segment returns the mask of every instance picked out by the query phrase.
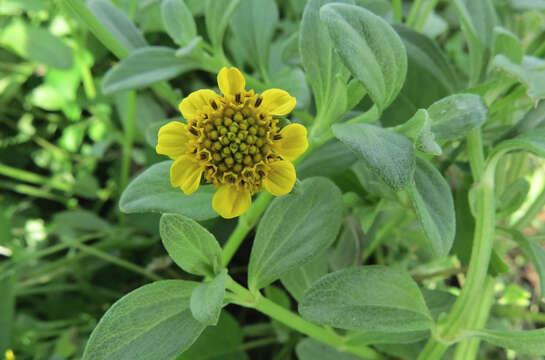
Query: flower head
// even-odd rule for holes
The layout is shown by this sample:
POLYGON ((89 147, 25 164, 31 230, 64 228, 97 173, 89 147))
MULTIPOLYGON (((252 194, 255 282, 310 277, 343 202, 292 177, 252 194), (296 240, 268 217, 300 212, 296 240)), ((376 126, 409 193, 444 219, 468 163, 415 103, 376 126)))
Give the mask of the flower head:
POLYGON ((218 75, 218 84, 223 96, 211 90, 206 89, 193 92, 180 103, 180 111, 188 123, 170 122, 159 129, 157 153, 166 155, 175 160, 170 169, 170 177, 172 185, 181 188, 184 193, 188 195, 196 191, 202 180, 217 187, 212 203, 213 208, 223 217, 228 218, 239 216, 250 207, 252 195, 265 189, 274 195, 279 196, 290 192, 295 183, 296 177, 294 165, 290 163, 306 150, 308 146, 306 128, 299 124, 290 124, 280 129, 278 125, 279 121, 275 116, 284 116, 293 110, 297 100, 282 89, 270 89, 258 95, 253 90, 245 91, 245 79, 237 68, 223 68, 218 75))

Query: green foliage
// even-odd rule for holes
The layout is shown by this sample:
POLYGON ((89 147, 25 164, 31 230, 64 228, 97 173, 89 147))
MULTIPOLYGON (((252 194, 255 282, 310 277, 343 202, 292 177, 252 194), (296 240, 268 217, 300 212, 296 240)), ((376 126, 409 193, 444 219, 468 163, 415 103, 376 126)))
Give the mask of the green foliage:
POLYGON ((227 279, 227 270, 225 269, 215 277, 211 282, 199 284, 192 293, 190 301, 190 307, 193 317, 204 325, 216 325, 218 322, 222 308, 227 279))

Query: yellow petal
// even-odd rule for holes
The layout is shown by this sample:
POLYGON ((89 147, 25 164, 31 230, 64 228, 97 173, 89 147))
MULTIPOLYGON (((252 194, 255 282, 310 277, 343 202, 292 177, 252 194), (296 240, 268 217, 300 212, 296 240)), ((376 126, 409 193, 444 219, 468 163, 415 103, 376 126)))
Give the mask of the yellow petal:
POLYGON ((282 116, 287 114, 292 111, 296 104, 296 99, 290 95, 286 91, 278 89, 269 89, 262 93, 262 101, 260 107, 269 114, 272 115, 282 116))
POLYGON ((274 150, 284 158, 288 160, 293 160, 306 151, 308 147, 307 132, 306 128, 302 125, 293 123, 286 126, 279 133, 281 139, 272 141, 274 150))
POLYGON ((244 91, 245 87, 245 79, 241 72, 235 67, 229 68, 222 68, 217 77, 218 85, 221 92, 225 95, 235 95, 244 91))
POLYGON ((212 202, 213 209, 224 218, 233 218, 239 216, 248 210, 251 204, 251 196, 249 191, 241 187, 234 185, 221 185, 214 195, 212 202))
POLYGON ((266 190, 272 194, 276 196, 280 196, 289 193, 292 189, 295 183, 296 179, 296 175, 295 168, 291 162, 286 160, 282 160, 273 163, 269 165, 269 169, 263 180, 263 184, 266 190))
POLYGON ((186 195, 189 195, 196 191, 200 183, 203 171, 203 165, 192 155, 182 155, 170 166, 170 177, 172 186, 181 188, 186 195))
POLYGON ((166 155, 173 159, 175 159, 183 154, 187 151, 187 145, 191 135, 187 129, 187 125, 178 121, 172 121, 160 128, 158 134, 158 143, 156 147, 156 153, 166 155))
POLYGON ((220 97, 217 93, 211 90, 207 89, 202 89, 192 93, 183 100, 180 104, 179 108, 183 116, 187 120, 192 120, 197 118, 203 113, 212 109, 211 105, 213 101, 217 102, 220 97))

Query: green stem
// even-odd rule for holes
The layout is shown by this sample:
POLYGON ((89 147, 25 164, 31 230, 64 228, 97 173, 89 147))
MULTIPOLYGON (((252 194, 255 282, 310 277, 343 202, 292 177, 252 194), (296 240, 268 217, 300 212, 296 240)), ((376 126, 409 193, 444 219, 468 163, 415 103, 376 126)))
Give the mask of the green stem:
POLYGON ((495 305, 492 307, 492 311, 495 315, 503 317, 508 317, 518 321, 522 319, 532 323, 536 322, 545 323, 545 314, 543 313, 526 311, 521 307, 506 305, 495 305))
POLYGON ((66 204, 69 199, 59 195, 54 194, 48 191, 38 188, 24 184, 16 183, 0 180, 0 188, 7 189, 21 194, 30 196, 60 202, 58 203, 66 204))
POLYGON ((382 243, 382 242, 388 238, 392 231, 404 228, 405 226, 413 220, 413 216, 407 216, 407 212, 401 212, 381 228, 376 235, 369 244, 363 251, 361 259, 362 263, 364 263, 382 243))
POLYGON ((406 22, 407 26, 408 26, 412 27, 420 11, 420 8, 422 4, 422 0, 415 0, 412 6, 407 19, 406 22))
MULTIPOLYGON (((471 329, 480 329, 484 327, 488 318, 494 299, 494 293, 495 279, 489 276, 486 281, 482 291, 480 300, 473 310, 471 325, 471 329)), ((480 339, 468 339, 460 342, 456 347, 453 360, 471 360, 476 358, 480 343, 480 339)))
POLYGON ((471 170, 475 182, 479 181, 483 173, 485 165, 485 161, 484 157, 481 130, 477 129, 471 132, 467 137, 467 149, 471 170))
POLYGON ((123 151, 121 167, 120 182, 120 192, 124 190, 127 185, 130 173, 131 157, 132 150, 134 138, 135 118, 135 113, 136 91, 129 91, 127 97, 127 104, 124 125, 124 130, 123 151))
POLYGON ((229 278, 226 287, 240 297, 239 305, 255 309, 275 320, 279 321, 287 326, 319 341, 329 345, 341 351, 360 356, 366 359, 384 359, 381 355, 374 350, 366 346, 352 347, 345 344, 344 338, 332 330, 312 323, 306 320, 294 313, 264 297, 259 293, 253 294, 247 289, 229 278))
POLYGON ((0 175, 10 177, 22 181, 36 184, 41 185, 49 186, 52 188, 62 191, 68 192, 71 188, 69 184, 56 180, 52 179, 27 171, 5 165, 0 162, 0 175))
POLYGON ((495 231, 495 209, 494 176, 496 165, 500 156, 496 156, 489 160, 487 167, 483 171, 481 167, 481 156, 482 148, 474 147, 482 141, 478 141, 472 133, 468 138, 468 147, 470 162, 474 177, 478 179, 473 190, 475 194, 476 221, 470 262, 465 283, 448 317, 442 322, 438 324, 433 336, 428 342, 420 355, 418 359, 427 360, 440 359, 450 343, 455 341, 463 329, 470 328, 471 315, 475 309, 475 304, 478 304, 486 279, 495 231), (482 175, 479 180, 478 173, 482 175))
POLYGON ((439 0, 428 0, 424 8, 420 14, 419 15, 413 27, 417 30, 421 30, 425 23, 430 13, 433 11, 439 0))
POLYGON ((402 0, 393 0, 392 3, 393 18, 394 22, 399 23, 403 22, 402 21, 403 16, 402 7, 402 0))

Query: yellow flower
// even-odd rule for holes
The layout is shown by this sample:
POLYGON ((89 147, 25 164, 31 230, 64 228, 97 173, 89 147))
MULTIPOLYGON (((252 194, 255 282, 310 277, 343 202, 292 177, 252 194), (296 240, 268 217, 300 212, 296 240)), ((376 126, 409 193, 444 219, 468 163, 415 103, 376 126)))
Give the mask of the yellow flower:
POLYGON ((295 169, 291 161, 295 159, 307 149, 308 145, 306 128, 299 124, 289 124, 280 130, 276 116, 283 116, 292 111, 297 100, 282 89, 268 89, 260 95, 251 90, 245 91, 245 79, 237 68, 223 68, 218 75, 218 84, 223 96, 211 90, 206 89, 193 92, 180 103, 180 111, 188 123, 172 122, 165 125, 159 130, 158 137, 157 153, 166 155, 175 160, 170 169, 170 177, 172 185, 181 188, 184 193, 188 195, 195 192, 203 179, 217 187, 212 203, 213 209, 225 218, 232 218, 242 214, 251 206, 251 196, 264 189, 277 196, 287 194, 293 188, 296 178, 295 169))

